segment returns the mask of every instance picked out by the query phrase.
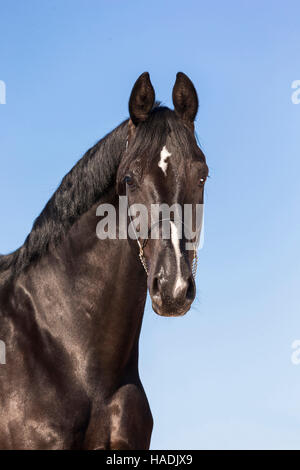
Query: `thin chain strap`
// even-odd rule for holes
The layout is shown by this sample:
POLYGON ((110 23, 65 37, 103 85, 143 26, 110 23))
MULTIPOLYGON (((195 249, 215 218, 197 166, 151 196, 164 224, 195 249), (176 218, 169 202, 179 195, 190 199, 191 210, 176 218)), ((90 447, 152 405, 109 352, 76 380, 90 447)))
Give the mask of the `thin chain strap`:
POLYGON ((141 264, 142 264, 147 275, 148 277, 149 271, 148 273, 148 268, 146 262, 146 260, 143 253, 143 249, 140 245, 139 259, 140 257, 141 264))
POLYGON ((198 263, 198 259, 197 250, 195 246, 194 249, 194 255, 192 263, 192 273, 194 280, 196 279, 197 267, 198 263))

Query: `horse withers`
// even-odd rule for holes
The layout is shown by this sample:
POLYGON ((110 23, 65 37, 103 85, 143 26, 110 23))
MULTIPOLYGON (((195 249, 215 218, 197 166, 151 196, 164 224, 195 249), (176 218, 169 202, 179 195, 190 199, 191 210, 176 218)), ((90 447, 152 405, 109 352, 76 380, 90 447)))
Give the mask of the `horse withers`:
MULTIPOLYGON (((197 95, 193 84, 185 74, 179 72, 173 89, 174 111, 155 104, 155 94, 148 73, 143 73, 135 83, 129 101, 130 117, 88 151, 67 175, 36 221, 22 247, 10 255, 0 257, 0 339, 5 346, 5 363, 0 364, 0 449, 149 449, 153 421, 149 405, 138 373, 138 344, 148 286, 154 311, 163 316, 182 315, 188 311, 195 297, 195 284, 192 271, 195 252, 186 248, 185 235, 179 236, 178 224, 171 217, 167 222, 171 237, 142 237, 135 231, 136 237, 98 237, 95 230, 99 221, 96 208, 104 204, 115 207, 118 234, 119 197, 127 195, 128 205, 141 204, 148 209, 158 204, 182 206, 203 204, 204 185, 208 172, 204 156, 197 144, 194 132, 194 122, 198 107, 197 95)), ((133 215, 128 212, 128 222, 133 215)), ((161 232, 160 219, 157 224, 161 232)))

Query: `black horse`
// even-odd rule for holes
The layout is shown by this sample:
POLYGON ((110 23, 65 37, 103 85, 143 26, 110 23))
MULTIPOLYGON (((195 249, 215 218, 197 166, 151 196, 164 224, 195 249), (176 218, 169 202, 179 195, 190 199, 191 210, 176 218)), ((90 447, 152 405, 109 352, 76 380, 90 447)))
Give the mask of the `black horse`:
POLYGON ((199 104, 192 81, 184 74, 178 72, 173 91, 174 111, 155 104, 155 95, 148 73, 143 73, 134 84, 129 103, 130 117, 88 151, 67 175, 36 221, 23 246, 14 253, 0 257, 0 339, 6 345, 6 364, 0 365, 0 449, 149 449, 153 421, 149 406, 138 372, 138 344, 148 286, 154 309, 160 315, 182 315, 188 311, 195 297, 195 286, 192 274, 193 251, 186 251, 183 240, 150 239, 144 244, 140 262, 139 253, 140 239, 122 238, 100 240, 96 235, 96 227, 99 222, 96 211, 99 204, 110 203, 118 210, 119 196, 127 193, 129 204, 142 203, 148 207, 154 203, 198 204, 203 202, 204 183, 208 173, 204 155, 196 143, 193 126, 199 104))

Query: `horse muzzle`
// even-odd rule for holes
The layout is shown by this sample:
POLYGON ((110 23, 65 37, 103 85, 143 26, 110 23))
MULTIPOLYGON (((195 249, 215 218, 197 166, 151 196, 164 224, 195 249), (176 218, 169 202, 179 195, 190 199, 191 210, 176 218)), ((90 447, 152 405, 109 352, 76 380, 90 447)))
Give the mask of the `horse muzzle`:
POLYGON ((165 316, 182 316, 189 310, 195 297, 195 283, 192 274, 183 278, 184 277, 176 278, 173 280, 167 278, 160 272, 153 276, 151 280, 149 289, 152 302, 152 308, 158 315, 165 316))

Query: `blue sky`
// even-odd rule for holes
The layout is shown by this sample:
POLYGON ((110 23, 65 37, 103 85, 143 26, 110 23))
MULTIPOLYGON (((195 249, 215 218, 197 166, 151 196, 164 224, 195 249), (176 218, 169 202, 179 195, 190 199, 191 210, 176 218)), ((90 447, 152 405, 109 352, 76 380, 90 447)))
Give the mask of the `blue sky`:
POLYGON ((132 85, 141 72, 149 71, 159 99, 171 107, 171 92, 177 70, 183 71, 191 77, 198 91, 200 104, 196 129, 210 168, 211 177, 206 186, 205 245, 199 254, 198 287, 197 298, 191 311, 184 318, 170 319, 157 317, 147 304, 140 346, 140 370, 155 420, 152 448, 179 449, 300 448, 300 367, 291 363, 291 343, 300 337, 300 253, 299 184, 300 164, 299 145, 300 105, 292 104, 292 81, 300 79, 300 2, 272 0, 187 1, 169 0, 158 1, 32 0, 0 0, 0 80, 5 81, 7 89, 6 104, 0 106, 0 212, 1 216, 0 251, 5 254, 21 245, 33 222, 66 173, 89 147, 127 116, 127 104, 132 85))

